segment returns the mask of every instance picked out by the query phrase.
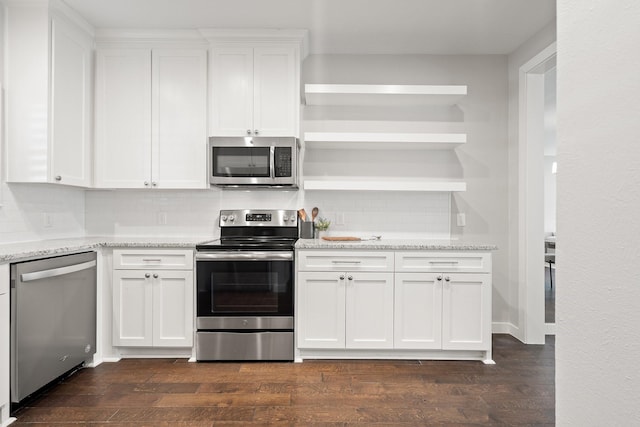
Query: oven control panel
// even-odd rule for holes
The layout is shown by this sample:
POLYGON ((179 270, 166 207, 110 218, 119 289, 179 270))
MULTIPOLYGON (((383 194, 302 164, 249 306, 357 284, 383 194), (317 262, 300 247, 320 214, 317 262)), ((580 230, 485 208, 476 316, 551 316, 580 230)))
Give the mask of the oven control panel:
POLYGON ((259 226, 282 227, 297 227, 297 212, 294 210, 221 210, 219 223, 220 227, 250 227, 259 226))

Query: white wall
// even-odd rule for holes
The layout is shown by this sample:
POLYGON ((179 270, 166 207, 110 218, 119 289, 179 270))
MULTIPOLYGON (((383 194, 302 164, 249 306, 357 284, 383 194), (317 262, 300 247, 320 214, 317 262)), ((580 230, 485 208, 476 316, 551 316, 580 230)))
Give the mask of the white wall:
POLYGON ((556 380, 557 426, 625 426, 640 425, 640 369, 638 364, 640 351, 640 221, 635 216, 640 210, 640 126, 638 101, 640 97, 640 3, 636 0, 604 1, 558 0, 558 231, 557 274, 559 286, 557 290, 556 380))
POLYGON ((519 322, 519 316, 522 309, 519 303, 519 286, 518 279, 520 275, 519 266, 519 223, 518 219, 519 213, 519 153, 518 149, 519 109, 519 91, 518 80, 519 68, 556 40, 556 24, 555 19, 508 56, 508 162, 509 166, 508 175, 508 209, 509 223, 508 258, 507 262, 508 268, 508 292, 507 303, 510 308, 510 312, 508 316, 509 322, 516 330, 520 327, 519 322))

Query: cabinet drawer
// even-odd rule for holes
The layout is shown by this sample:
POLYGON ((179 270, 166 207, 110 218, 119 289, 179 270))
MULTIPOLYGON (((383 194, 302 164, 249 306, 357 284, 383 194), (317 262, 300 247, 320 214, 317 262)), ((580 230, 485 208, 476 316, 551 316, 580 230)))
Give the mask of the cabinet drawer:
POLYGON ((395 272, 474 272, 478 273, 491 271, 491 253, 450 252, 439 252, 418 251, 414 252, 395 252, 395 272))
POLYGON ((301 271, 393 271, 394 265, 394 257, 393 252, 377 251, 324 251, 308 250, 298 252, 298 269, 301 271))
POLYGON ((189 270, 193 270, 193 250, 154 250, 145 249, 141 250, 113 250, 113 269, 154 269, 189 270))

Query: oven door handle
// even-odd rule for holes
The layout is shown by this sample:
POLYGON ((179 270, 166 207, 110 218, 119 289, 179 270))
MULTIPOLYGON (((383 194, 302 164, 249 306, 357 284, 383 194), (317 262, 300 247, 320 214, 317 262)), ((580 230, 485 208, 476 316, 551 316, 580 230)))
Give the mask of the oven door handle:
POLYGON ((236 261, 253 261, 257 260, 264 261, 280 261, 293 260, 293 251, 250 251, 248 252, 216 252, 196 253, 196 261, 227 261, 231 260, 236 261))

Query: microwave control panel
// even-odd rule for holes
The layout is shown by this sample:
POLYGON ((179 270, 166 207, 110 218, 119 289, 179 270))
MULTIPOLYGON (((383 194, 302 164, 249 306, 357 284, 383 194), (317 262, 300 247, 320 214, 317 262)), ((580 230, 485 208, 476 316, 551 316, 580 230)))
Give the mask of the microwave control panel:
POLYGON ((275 147, 274 171, 274 175, 276 178, 283 177, 292 177, 292 151, 291 147, 275 147))

